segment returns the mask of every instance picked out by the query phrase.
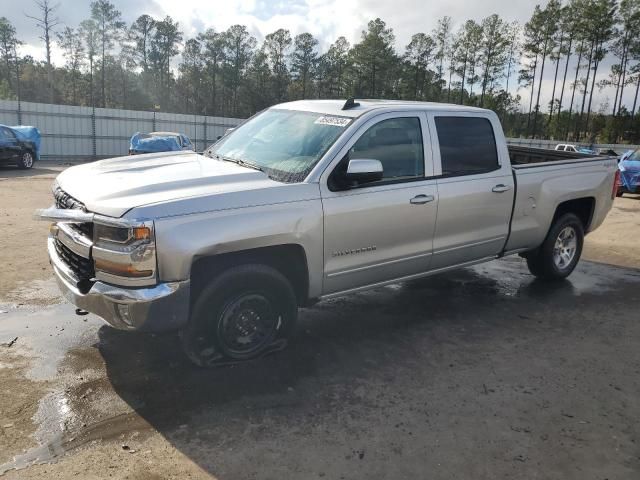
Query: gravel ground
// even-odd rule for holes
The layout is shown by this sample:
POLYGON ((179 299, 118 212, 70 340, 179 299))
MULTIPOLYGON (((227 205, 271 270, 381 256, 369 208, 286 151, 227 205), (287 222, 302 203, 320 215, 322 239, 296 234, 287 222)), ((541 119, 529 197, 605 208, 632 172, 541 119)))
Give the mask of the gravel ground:
POLYGON ((637 311, 640 294, 640 196, 618 199, 604 226, 586 239, 585 258, 569 281, 550 287, 531 278, 521 258, 510 258, 408 284, 396 285, 325 302, 303 311, 294 340, 287 350, 254 363, 209 371, 192 368, 180 355, 175 337, 118 332, 106 327, 95 316, 76 317, 70 304, 59 303, 44 250, 46 225, 30 220, 33 209, 50 205, 49 185, 62 165, 49 165, 27 173, 0 169, 1 228, 6 233, 0 260, 7 266, 0 280, 0 421, 0 470, 6 478, 97 478, 164 479, 172 478, 263 479, 457 478, 640 479, 639 423, 640 413, 640 328, 637 311))

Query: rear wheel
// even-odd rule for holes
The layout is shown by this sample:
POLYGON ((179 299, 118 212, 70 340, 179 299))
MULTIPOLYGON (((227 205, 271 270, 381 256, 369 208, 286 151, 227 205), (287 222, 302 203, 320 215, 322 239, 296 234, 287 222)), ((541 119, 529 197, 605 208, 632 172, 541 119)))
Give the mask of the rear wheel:
POLYGON ((28 169, 32 168, 34 160, 33 155, 30 151, 26 151, 24 152, 23 152, 19 160, 18 161, 18 167, 21 169, 28 169))
POLYGON ((526 255, 527 263, 529 270, 534 276, 546 280, 557 280, 564 279, 572 273, 580 258, 584 240, 584 228, 582 222, 576 215, 569 213, 558 218, 551 227, 543 243, 536 251, 530 252, 526 255))
POLYGON ((275 269, 264 265, 244 265, 227 270, 209 283, 200 293, 194 303, 189 323, 181 335, 183 348, 186 354, 196 365, 205 367, 230 362, 248 360, 262 356, 270 351, 282 348, 293 328, 297 315, 297 305, 295 293, 289 281, 275 269))

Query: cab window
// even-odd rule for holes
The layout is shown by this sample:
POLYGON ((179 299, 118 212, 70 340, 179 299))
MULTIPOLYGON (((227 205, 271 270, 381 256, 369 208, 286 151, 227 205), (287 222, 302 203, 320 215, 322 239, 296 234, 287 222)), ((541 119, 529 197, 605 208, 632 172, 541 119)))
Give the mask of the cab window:
POLYGON ((498 158, 494 132, 489 120, 481 117, 474 117, 436 116, 435 123, 439 142, 443 176, 469 175, 490 172, 500 168, 498 158))
POLYGON ((358 159, 372 159, 379 160, 383 167, 383 181, 419 178, 424 177, 424 158, 422 132, 419 118, 407 117, 384 120, 369 128, 356 142, 349 151, 347 160, 358 159))

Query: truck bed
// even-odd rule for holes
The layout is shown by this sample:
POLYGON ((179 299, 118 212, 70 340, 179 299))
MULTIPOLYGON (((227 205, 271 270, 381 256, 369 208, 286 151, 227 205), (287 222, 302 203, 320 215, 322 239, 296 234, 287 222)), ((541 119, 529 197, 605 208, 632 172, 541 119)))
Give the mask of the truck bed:
POLYGON ((560 162, 572 163, 582 161, 598 161, 611 158, 612 157, 579 153, 575 152, 558 151, 554 150, 530 147, 526 147, 517 145, 508 145, 508 149, 511 163, 514 167, 523 166, 534 166, 544 164, 560 162))

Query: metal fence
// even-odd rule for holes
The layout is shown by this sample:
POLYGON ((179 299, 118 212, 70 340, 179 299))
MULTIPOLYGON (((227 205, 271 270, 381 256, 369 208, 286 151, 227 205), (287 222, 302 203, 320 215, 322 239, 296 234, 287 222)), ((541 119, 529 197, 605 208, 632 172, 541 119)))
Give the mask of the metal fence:
MULTIPOLYGON (((38 127, 42 136, 41 159, 88 160, 118 156, 127 154, 131 136, 136 132, 165 131, 173 131, 185 134, 193 141, 197 151, 202 151, 213 142, 229 128, 238 125, 243 119, 233 118, 113 109, 84 107, 0 100, 0 124, 11 125, 28 125, 38 127)), ((574 143, 549 140, 514 138, 507 138, 510 144, 552 149, 559 143, 574 143)), ((638 145, 597 144, 576 143, 577 145, 594 148, 609 148, 621 153, 631 149, 640 148, 638 145)))
POLYGON ((233 118, 113 109, 97 108, 23 102, 0 100, 0 124, 11 125, 28 125, 37 127, 42 134, 41 159, 86 160, 126 155, 128 151, 130 138, 135 132, 172 131, 185 134, 191 139, 198 151, 202 151, 224 133, 226 129, 237 125, 242 119, 233 118))
POLYGON ((533 147, 549 149, 554 149, 557 144, 569 144, 587 148, 600 149, 611 149, 621 154, 629 150, 634 150, 640 148, 640 145, 622 144, 590 144, 582 142, 578 142, 535 139, 513 138, 507 138, 507 143, 515 145, 519 145, 533 147))

